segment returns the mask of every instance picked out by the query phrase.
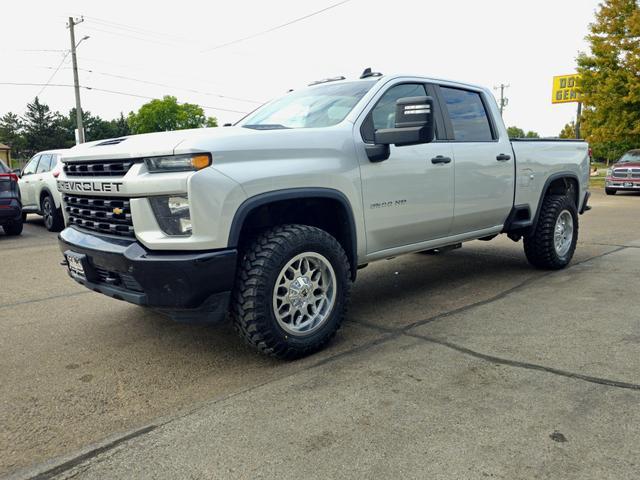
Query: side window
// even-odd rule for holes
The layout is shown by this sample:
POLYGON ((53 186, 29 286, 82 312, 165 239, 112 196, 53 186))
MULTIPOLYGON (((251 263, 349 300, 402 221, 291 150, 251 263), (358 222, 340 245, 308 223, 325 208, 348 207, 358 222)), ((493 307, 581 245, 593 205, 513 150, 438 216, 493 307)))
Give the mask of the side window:
POLYGON ((40 155, 37 155, 30 160, 25 167, 22 173, 23 176, 33 174, 35 173, 40 155))
POLYGON ((453 128, 456 141, 470 142, 489 141, 493 140, 492 132, 488 116, 479 93, 460 89, 445 87, 441 87, 441 92, 445 102, 453 128))
POLYGON ((387 90, 378 101, 376 105, 368 115, 362 126, 361 132, 364 140, 371 143, 374 142, 374 136, 375 130, 395 127, 396 101, 401 98, 419 96, 425 96, 426 92, 423 84, 400 84, 392 87, 387 90))
POLYGON ((35 173, 43 173, 48 172, 50 168, 50 164, 52 155, 48 154, 44 154, 40 156, 40 161, 37 168, 35 173))

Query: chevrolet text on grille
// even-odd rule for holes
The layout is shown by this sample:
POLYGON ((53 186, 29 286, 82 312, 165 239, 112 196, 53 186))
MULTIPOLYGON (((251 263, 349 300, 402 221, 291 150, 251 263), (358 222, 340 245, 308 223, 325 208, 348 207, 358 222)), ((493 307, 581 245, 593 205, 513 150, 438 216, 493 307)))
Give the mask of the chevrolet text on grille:
POLYGON ((58 180, 57 185, 59 190, 69 191, 92 192, 120 192, 120 187, 122 186, 122 182, 105 182, 83 181, 68 181, 58 180))

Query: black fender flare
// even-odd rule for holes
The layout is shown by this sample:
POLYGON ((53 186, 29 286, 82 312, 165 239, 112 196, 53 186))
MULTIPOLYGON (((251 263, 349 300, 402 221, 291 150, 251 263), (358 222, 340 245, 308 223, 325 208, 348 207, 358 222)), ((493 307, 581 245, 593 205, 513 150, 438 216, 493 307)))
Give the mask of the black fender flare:
POLYGON ((349 226, 351 243, 347 255, 350 260, 352 275, 353 279, 355 279, 357 268, 357 232, 353 210, 348 198, 341 192, 335 189, 318 187, 303 187, 278 190, 262 193, 248 198, 239 206, 234 215, 229 233, 228 242, 229 248, 237 248, 240 240, 240 234, 245 221, 251 212, 257 208, 267 204, 285 200, 298 199, 324 198, 338 201, 344 208, 347 215, 349 226))
POLYGON ((580 186, 580 182, 578 176, 574 172, 564 171, 562 172, 557 172, 549 176, 545 182, 539 200, 536 210, 535 215, 532 220, 532 229, 536 227, 540 213, 543 201, 546 196, 550 186, 552 182, 562 178, 575 180, 578 187, 578 192, 576 192, 577 197, 576 200, 576 208, 579 209, 580 207, 580 191, 579 193, 580 186))

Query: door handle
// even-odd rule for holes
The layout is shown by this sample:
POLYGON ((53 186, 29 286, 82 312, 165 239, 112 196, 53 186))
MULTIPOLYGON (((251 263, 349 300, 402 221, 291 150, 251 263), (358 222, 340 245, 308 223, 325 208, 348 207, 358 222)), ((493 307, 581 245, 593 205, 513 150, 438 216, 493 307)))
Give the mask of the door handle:
POLYGON ((498 155, 497 154, 496 160, 499 161, 507 161, 511 159, 511 156, 507 154, 502 154, 502 153, 498 155))
POLYGON ((434 164, 447 164, 451 162, 452 161, 450 157, 447 157, 440 155, 437 156, 431 159, 431 163, 434 164))

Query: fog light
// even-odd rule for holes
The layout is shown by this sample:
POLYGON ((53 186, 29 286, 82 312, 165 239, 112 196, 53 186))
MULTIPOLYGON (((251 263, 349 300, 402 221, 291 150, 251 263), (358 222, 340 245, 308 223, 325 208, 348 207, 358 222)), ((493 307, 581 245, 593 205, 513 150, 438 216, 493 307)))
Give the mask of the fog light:
POLYGON ((192 225, 190 215, 188 196, 157 196, 149 199, 157 221, 163 232, 169 235, 189 236, 192 232, 192 225))

